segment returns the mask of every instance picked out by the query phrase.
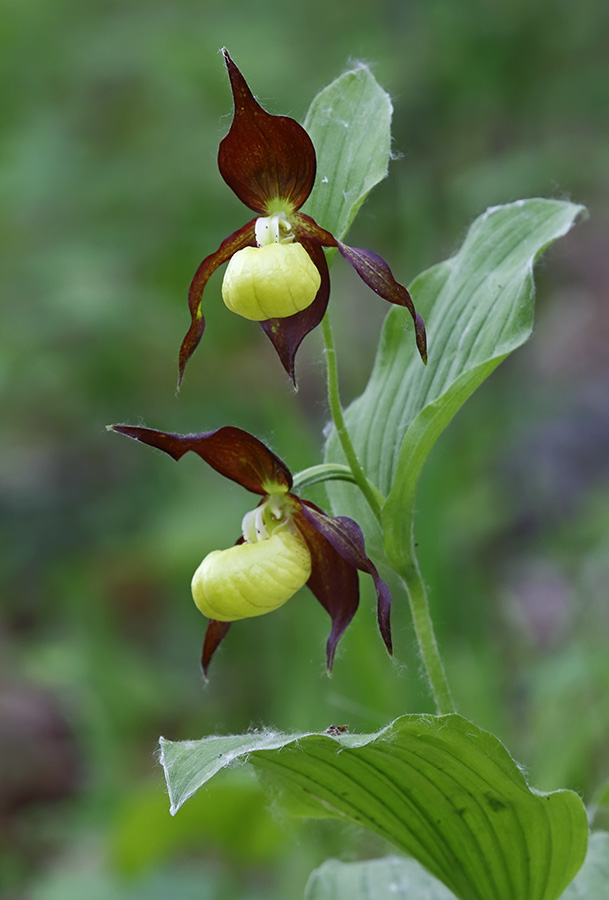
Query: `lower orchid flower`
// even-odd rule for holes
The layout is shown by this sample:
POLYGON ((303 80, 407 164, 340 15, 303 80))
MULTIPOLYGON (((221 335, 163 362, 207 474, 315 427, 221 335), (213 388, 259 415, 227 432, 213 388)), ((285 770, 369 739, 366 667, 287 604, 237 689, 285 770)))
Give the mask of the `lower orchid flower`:
POLYGON ((222 297, 228 308, 247 319, 258 321, 272 343, 286 371, 295 383, 295 355, 304 337, 321 322, 328 304, 330 289, 328 266, 323 248, 336 249, 373 291, 387 301, 407 308, 413 318, 417 348, 423 361, 427 361, 425 326, 406 288, 395 280, 387 262, 374 252, 345 245, 301 210, 314 185, 317 164, 314 146, 305 129, 290 117, 269 114, 257 103, 239 69, 224 48, 223 55, 228 71, 234 102, 234 115, 230 130, 219 146, 218 165, 222 178, 244 204, 257 215, 226 238, 215 252, 207 256, 200 264, 190 286, 188 299, 191 323, 180 349, 178 386, 182 380, 186 364, 201 340, 205 327, 205 319, 202 312, 202 295, 210 276, 221 264, 228 262, 222 286, 222 297))
POLYGON ((371 575, 376 589, 379 630, 388 650, 392 652, 390 621, 390 591, 366 553, 362 531, 351 518, 329 516, 314 504, 291 493, 292 475, 282 460, 254 436, 236 427, 226 426, 211 432, 187 435, 168 433, 146 428, 117 425, 109 429, 161 450, 178 460, 188 451, 194 452, 219 473, 262 497, 257 507, 243 517, 241 536, 232 548, 210 552, 198 567, 192 580, 193 600, 202 613, 210 619, 203 645, 202 666, 206 675, 211 658, 233 621, 265 614, 283 605, 305 584, 330 616, 332 624, 326 647, 327 668, 331 669, 338 641, 356 612, 359 602, 358 570, 371 575))

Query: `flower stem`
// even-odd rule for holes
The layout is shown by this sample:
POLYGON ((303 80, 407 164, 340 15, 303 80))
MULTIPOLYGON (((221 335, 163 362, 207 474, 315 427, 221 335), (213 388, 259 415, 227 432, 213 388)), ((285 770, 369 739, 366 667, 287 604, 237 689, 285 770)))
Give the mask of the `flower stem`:
MULTIPOLYGON (((404 585, 408 598, 420 654, 438 715, 455 712, 455 706, 439 652, 429 608, 426 588, 419 567, 412 541, 407 560, 402 560, 394 568, 404 585)), ((339 393, 336 351, 329 318, 327 312, 321 324, 326 356, 328 395, 331 414, 343 452, 354 480, 364 495, 378 521, 382 521, 382 506, 384 499, 376 487, 368 481, 358 459, 345 423, 339 393)))
POLYGON ((314 484, 334 480, 340 480, 355 483, 352 471, 348 466, 340 464, 321 464, 307 468, 299 472, 293 476, 293 484, 292 489, 296 492, 304 489, 314 484))
POLYGON ((377 489, 369 482, 365 475, 357 456, 347 429, 340 400, 338 380, 338 371, 334 339, 327 311, 321 323, 321 328, 324 342, 327 373, 327 384, 329 404, 332 417, 343 452, 355 482, 362 492, 378 521, 381 521, 381 503, 377 489))
POLYGON ((408 597, 420 654, 428 681, 436 706, 436 710, 439 715, 455 712, 456 708, 447 679, 437 643, 430 613, 426 587, 412 546, 409 562, 402 565, 396 570, 404 584, 408 597))

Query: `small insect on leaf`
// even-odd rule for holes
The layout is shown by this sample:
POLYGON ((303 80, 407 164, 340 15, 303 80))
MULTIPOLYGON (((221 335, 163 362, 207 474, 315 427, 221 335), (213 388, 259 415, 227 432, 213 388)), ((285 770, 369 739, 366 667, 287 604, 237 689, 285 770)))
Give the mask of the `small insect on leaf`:
POLYGON ((324 733, 331 735, 337 736, 348 731, 349 727, 348 723, 343 725, 331 725, 326 729, 324 733))

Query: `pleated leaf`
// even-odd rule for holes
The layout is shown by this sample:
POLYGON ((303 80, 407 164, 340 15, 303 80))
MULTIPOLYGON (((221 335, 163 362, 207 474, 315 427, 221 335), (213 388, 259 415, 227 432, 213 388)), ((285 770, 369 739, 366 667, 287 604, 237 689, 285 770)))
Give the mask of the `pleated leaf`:
MULTIPOLYGON (((455 895, 411 858, 401 858, 393 856, 381 859, 352 862, 344 862, 333 859, 328 860, 311 874, 305 892, 305 900, 334 900, 345 897, 351 900, 455 900, 455 895)), ((585 861, 575 878, 561 896, 561 900, 606 900, 609 896, 609 832, 599 832, 591 834, 585 861)))
MULTIPOLYGON (((513 350, 525 342, 532 332, 534 299, 533 264, 545 247, 567 232, 583 208, 572 203, 535 198, 489 209, 473 223, 457 255, 421 274, 411 286, 411 295, 428 328, 429 364, 424 368, 415 350, 408 311, 397 308, 391 310, 386 319, 374 368, 364 393, 348 409, 346 419, 355 448, 366 473, 387 499, 383 512, 385 550, 391 563, 399 567, 408 562, 414 497, 421 468, 438 436, 469 396, 513 350)), ((354 487, 336 481, 327 487, 335 511, 357 518, 374 550, 382 552, 382 536, 354 487)), ((334 432, 327 443, 326 462, 345 462, 334 432)))
POLYGON ((413 859, 394 857, 388 857, 383 859, 354 862, 342 862, 334 859, 328 860, 312 873, 306 887, 304 900, 337 900, 337 898, 349 898, 349 900, 455 900, 455 895, 439 881, 428 873, 413 859))
MULTIPOLYGON (((609 832, 602 831, 591 833, 586 858, 580 871, 562 896, 560 900, 607 900, 609 896, 609 832)), ((356 900, 352 896, 351 900, 356 900)))
POLYGON ((575 875, 585 856, 588 830, 586 814, 579 797, 569 790, 543 794, 529 788, 522 773, 498 740, 458 715, 439 716, 404 716, 375 734, 286 734, 267 732, 174 743, 161 739, 161 760, 165 770, 173 812, 220 769, 236 762, 248 761, 290 812, 296 815, 347 820, 379 833, 419 862, 462 900, 556 900, 575 875))
POLYGON ((317 176, 313 190, 303 209, 338 239, 343 238, 366 196, 375 185, 386 177, 390 154, 392 105, 388 94, 383 90, 365 64, 341 75, 314 98, 303 124, 314 144, 317 156, 317 176))

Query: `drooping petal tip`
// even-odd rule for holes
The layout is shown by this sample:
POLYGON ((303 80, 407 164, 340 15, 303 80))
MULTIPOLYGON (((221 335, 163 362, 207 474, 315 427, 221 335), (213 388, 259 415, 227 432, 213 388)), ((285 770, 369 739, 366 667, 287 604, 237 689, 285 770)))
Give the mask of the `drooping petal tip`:
POLYGON ((366 554, 363 533, 355 521, 346 517, 331 517, 309 501, 299 500, 300 512, 297 518, 298 526, 306 540, 313 560, 313 570, 308 586, 332 618, 332 628, 327 647, 328 669, 331 669, 337 642, 356 612, 359 602, 358 570, 372 576, 377 596, 377 611, 379 630, 388 652, 393 654, 390 621, 391 598, 388 586, 380 577, 375 566, 366 554))
POLYGON ((294 388, 297 388, 295 369, 295 359, 297 350, 305 337, 321 323, 329 302, 330 286, 328 267, 323 249, 317 244, 305 239, 300 244, 306 249, 320 276, 320 285, 314 300, 307 308, 286 318, 272 318, 260 323, 263 330, 273 345, 286 372, 292 381, 294 388))
POLYGON ((221 244, 218 250, 206 257, 199 266, 193 278, 189 289, 188 302, 191 318, 191 323, 180 348, 179 361, 178 390, 182 382, 186 365, 199 343, 205 330, 205 321, 202 311, 202 295, 209 278, 220 265, 227 261, 237 252, 249 246, 255 246, 255 223, 256 219, 252 219, 239 229, 227 237, 221 244))
POLYGON ((390 621, 391 599, 389 588, 380 576, 373 562, 366 554, 364 538, 361 528, 354 520, 343 516, 333 517, 328 515, 308 501, 300 501, 304 515, 317 531, 323 535, 337 552, 354 568, 372 576, 377 596, 378 624, 380 632, 388 652, 393 654, 390 621))
POLYGON ((208 669, 212 658, 216 650, 228 631, 232 623, 223 621, 210 620, 206 632, 202 649, 201 664, 202 670, 205 678, 207 678, 208 669))
POLYGON ((426 366, 428 362, 427 345, 427 341, 425 325, 423 320, 419 313, 415 313, 415 333, 417 346, 421 359, 426 366))
POLYGON ((364 282, 378 295, 390 303, 407 308, 414 323, 417 348, 423 362, 427 364, 427 352, 425 326, 422 318, 416 311, 411 297, 407 289, 396 281, 388 264, 380 255, 371 251, 359 248, 353 248, 337 241, 337 245, 340 253, 352 266, 364 282))
POLYGON ((299 529, 306 542, 311 555, 312 572, 306 585, 331 618, 331 629, 326 644, 326 664, 328 673, 332 670, 336 649, 340 639, 353 618, 359 605, 359 583, 357 570, 338 553, 324 536, 310 522, 301 511, 295 518, 299 529))

